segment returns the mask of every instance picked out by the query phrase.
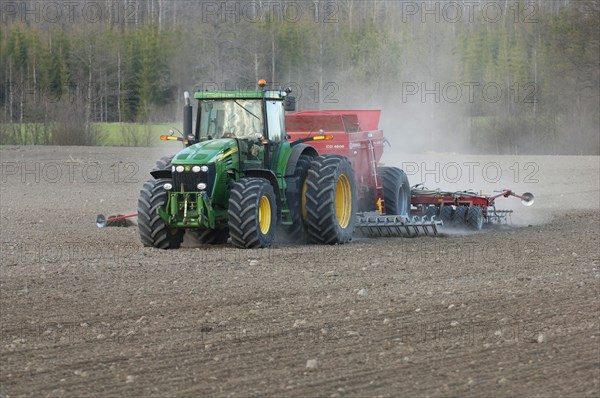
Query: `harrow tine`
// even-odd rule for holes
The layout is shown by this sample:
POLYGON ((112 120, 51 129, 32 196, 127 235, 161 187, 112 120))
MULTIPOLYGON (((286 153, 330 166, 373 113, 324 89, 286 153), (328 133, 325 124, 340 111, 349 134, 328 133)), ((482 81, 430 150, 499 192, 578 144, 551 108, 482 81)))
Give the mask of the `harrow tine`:
POLYGON ((490 223, 507 224, 512 223, 512 216, 513 210, 498 210, 494 208, 492 210, 488 210, 487 218, 487 222, 490 223))
POLYGON ((362 236, 381 236, 385 237, 398 236, 406 236, 411 237, 423 235, 427 236, 434 236, 438 234, 437 226, 443 223, 433 218, 429 219, 425 217, 413 216, 415 217, 399 216, 366 215, 365 213, 357 215, 356 224, 356 229, 360 232, 362 236))
POLYGON ((428 230, 428 226, 426 224, 426 216, 422 216, 424 217, 421 217, 421 223, 423 226, 423 231, 427 237, 428 236, 429 236, 428 230))
POLYGON ((419 222, 418 223, 418 218, 416 215, 412 220, 414 231, 415 229, 415 235, 418 236, 419 236, 418 226, 417 226, 419 222))

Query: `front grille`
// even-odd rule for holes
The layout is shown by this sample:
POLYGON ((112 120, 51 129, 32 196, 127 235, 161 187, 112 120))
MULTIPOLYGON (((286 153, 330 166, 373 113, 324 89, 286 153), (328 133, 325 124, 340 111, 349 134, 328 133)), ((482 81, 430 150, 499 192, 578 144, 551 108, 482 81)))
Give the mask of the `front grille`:
POLYGON ((207 184, 206 192, 211 196, 215 178, 215 170, 214 165, 208 165, 209 169, 206 173, 201 171, 196 173, 191 171, 185 171, 180 173, 175 171, 172 172, 173 180, 173 190, 176 192, 182 192, 182 187, 184 192, 198 192, 197 183, 203 182, 207 184))

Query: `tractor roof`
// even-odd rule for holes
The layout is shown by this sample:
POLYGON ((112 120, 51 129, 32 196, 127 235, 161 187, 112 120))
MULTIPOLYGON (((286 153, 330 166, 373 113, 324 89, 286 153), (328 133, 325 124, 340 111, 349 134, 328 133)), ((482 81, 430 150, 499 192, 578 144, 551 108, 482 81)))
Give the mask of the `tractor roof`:
POLYGON ((263 99, 261 98, 270 99, 283 99, 287 94, 283 91, 278 91, 273 90, 261 91, 239 90, 235 91, 198 91, 194 94, 194 98, 199 99, 263 99))

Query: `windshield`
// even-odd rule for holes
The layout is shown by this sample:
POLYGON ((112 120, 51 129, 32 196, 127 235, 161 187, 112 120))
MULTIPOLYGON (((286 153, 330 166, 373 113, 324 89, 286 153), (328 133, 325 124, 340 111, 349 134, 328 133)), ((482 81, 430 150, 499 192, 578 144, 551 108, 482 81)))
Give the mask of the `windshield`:
POLYGON ((209 137, 213 139, 222 138, 257 138, 257 135, 263 136, 263 121, 262 102, 260 99, 252 100, 200 100, 200 137, 205 138, 209 137))

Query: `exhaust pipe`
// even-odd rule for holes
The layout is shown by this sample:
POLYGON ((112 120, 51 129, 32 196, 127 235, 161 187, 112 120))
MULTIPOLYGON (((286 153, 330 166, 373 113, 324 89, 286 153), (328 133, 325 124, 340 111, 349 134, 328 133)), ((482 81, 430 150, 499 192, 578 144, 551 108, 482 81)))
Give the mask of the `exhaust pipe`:
POLYGON ((193 136, 192 125, 192 107, 189 92, 185 91, 184 94, 184 98, 185 102, 183 116, 183 132, 186 139, 191 139, 191 136, 193 136))

